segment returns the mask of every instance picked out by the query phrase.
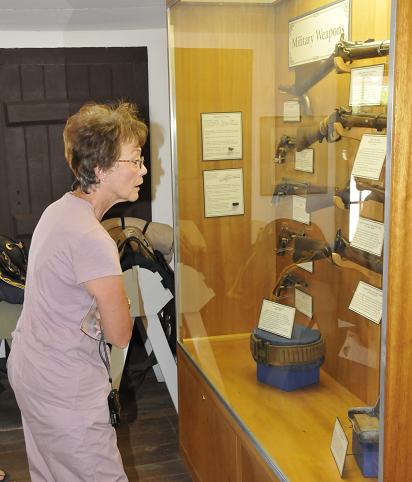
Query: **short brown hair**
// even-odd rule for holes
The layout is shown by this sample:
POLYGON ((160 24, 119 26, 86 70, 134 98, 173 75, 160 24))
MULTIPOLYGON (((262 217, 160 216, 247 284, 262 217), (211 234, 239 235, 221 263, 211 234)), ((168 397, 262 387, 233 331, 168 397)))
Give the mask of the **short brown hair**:
POLYGON ((148 129, 144 122, 138 118, 136 105, 125 102, 121 102, 114 105, 106 104, 88 103, 81 107, 79 111, 68 119, 63 132, 66 159, 76 179, 73 188, 80 187, 81 191, 88 193, 90 188, 99 183, 94 170, 97 166, 105 171, 111 168, 120 157, 121 143, 132 143, 139 147, 143 146, 147 137, 148 129))

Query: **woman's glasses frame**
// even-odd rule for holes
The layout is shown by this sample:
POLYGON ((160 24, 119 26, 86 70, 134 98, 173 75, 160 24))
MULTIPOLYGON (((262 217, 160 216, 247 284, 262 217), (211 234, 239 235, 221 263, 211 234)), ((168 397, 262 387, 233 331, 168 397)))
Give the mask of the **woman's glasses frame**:
POLYGON ((139 157, 141 158, 134 160, 124 160, 120 159, 116 162, 122 163, 123 162, 128 162, 133 164, 141 170, 144 164, 144 157, 142 156, 139 157))

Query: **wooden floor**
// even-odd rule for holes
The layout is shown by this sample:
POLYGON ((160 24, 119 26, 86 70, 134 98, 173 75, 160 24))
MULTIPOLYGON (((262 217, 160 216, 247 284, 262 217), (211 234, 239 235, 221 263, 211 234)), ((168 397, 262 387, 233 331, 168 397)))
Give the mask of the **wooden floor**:
MULTIPOLYGON (((123 384, 121 389, 122 411, 122 423, 118 430, 118 443, 127 475, 130 482, 188 482, 192 480, 187 473, 178 451, 178 421, 176 413, 164 383, 157 383, 151 371, 139 388, 135 382, 123 384)), ((16 482, 30 482, 22 429, 12 427, 8 430, 0 430, 0 467, 10 472, 16 482)), ((7 395, 8 390, 3 390, 0 397, 7 395)), ((59 482, 71 482, 69 481, 55 481, 59 482)), ((4 378, 2 380, 4 389, 4 378)))

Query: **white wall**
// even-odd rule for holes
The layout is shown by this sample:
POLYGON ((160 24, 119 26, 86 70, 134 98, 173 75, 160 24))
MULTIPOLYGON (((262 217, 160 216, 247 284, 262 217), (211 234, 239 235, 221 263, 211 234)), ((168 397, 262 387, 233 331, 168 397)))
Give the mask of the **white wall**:
POLYGON ((42 31, 22 30, 0 30, 0 48, 46 48, 69 47, 133 47, 148 46, 148 64, 149 86, 151 158, 152 162, 152 204, 153 220, 173 225, 172 200, 172 185, 170 140, 169 99, 166 24, 159 28, 135 30, 90 30, 86 31, 78 30, 65 31, 47 30, 42 31))

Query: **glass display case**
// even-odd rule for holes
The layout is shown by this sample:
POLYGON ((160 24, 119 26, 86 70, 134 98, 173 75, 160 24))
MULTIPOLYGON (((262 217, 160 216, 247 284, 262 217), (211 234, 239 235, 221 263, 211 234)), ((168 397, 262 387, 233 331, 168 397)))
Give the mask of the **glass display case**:
MULTIPOLYGON (((384 204, 389 198, 387 156, 391 143, 389 111, 391 107, 390 30, 392 7, 391 0, 307 0, 194 2, 182 1, 169 2, 168 16, 175 186, 176 274, 180 358, 189 362, 222 406, 270 470, 267 480, 324 481, 378 478, 379 448, 383 441, 380 408, 382 365, 386 262, 383 246, 388 242, 388 211, 384 204)), ((195 463, 191 465, 199 480, 213 480, 200 476, 195 463)), ((179 379, 181 394, 185 394, 185 377, 179 379)), ((249 480, 243 477, 223 480, 249 480)))

